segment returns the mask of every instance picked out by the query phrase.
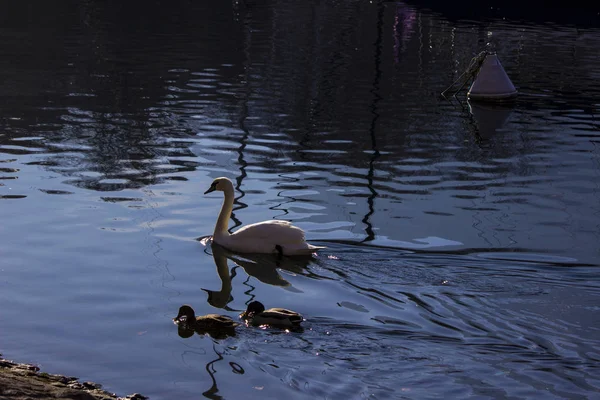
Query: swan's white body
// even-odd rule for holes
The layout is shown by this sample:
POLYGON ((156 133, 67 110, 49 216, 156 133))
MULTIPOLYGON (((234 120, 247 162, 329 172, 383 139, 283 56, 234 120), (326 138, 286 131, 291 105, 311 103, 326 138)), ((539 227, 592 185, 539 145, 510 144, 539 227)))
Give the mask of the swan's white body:
POLYGON ((274 253, 282 255, 309 255, 318 250, 325 247, 314 246, 306 242, 304 231, 287 221, 275 220, 264 221, 245 226, 231 234, 227 231, 234 201, 234 188, 232 182, 227 178, 221 177, 214 180, 211 186, 204 194, 216 191, 224 191, 224 201, 216 223, 213 238, 216 243, 232 251, 242 253, 274 253))

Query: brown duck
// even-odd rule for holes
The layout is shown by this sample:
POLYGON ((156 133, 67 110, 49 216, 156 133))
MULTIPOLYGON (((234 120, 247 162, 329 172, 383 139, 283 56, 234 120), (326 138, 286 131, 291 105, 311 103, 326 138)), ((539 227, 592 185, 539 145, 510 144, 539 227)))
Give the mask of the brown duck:
POLYGON ((267 325, 279 327, 298 327, 303 320, 303 317, 297 312, 282 308, 273 308, 265 310, 265 308, 263 304, 257 301, 249 303, 246 311, 241 314, 240 317, 253 325, 267 325))
POLYGON ((230 317, 217 314, 209 314, 201 316, 196 316, 192 307, 188 305, 182 305, 179 310, 177 317, 173 318, 173 321, 178 325, 183 324, 190 328, 200 332, 215 331, 223 331, 232 330, 240 324, 234 321, 230 317))

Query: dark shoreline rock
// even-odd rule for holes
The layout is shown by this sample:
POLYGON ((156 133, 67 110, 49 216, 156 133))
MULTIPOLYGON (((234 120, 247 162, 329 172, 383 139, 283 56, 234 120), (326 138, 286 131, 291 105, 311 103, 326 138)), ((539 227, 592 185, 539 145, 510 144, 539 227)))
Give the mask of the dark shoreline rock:
POLYGON ((143 400, 148 398, 137 393, 124 397, 120 397, 113 393, 108 392, 102 389, 100 384, 89 382, 79 382, 77 378, 62 375, 39 372, 39 367, 28 364, 17 363, 4 359, 0 356, 0 400, 21 400, 44 399, 71 400, 143 400))

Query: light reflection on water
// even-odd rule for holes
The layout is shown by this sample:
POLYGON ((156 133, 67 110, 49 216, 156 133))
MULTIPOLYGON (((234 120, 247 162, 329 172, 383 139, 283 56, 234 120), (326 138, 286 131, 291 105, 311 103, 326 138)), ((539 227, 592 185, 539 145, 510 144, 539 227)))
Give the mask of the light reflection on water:
POLYGON ((3 99, 0 114, 0 318, 4 356, 40 364, 50 371, 102 382, 112 392, 141 392, 154 398, 223 397, 357 398, 584 397, 599 392, 598 296, 599 189, 597 49, 599 36, 596 29, 508 22, 453 22, 402 3, 308 4, 185 6, 165 22, 163 11, 150 6, 143 24, 125 6, 117 16, 103 6, 85 3, 62 11, 65 45, 43 40, 52 24, 5 23, 2 32, 9 34, 0 58, 3 99), (309 261, 221 253, 194 239, 211 234, 222 199, 201 195, 216 176, 232 177, 237 195, 232 227, 272 218, 289 219, 306 230, 310 241, 329 247, 309 261), (241 328, 235 337, 219 340, 197 336, 181 339, 171 321, 181 303, 191 303, 198 313, 220 312, 235 317, 252 299, 297 310, 306 317, 304 333, 241 328), (443 100, 438 95, 489 41, 522 94, 514 106, 500 108, 443 100), (188 14, 205 15, 205 24, 187 26, 188 14), (53 59, 41 64, 38 58, 50 51, 53 59), (29 53, 22 48, 22 35, 27 36, 29 53))

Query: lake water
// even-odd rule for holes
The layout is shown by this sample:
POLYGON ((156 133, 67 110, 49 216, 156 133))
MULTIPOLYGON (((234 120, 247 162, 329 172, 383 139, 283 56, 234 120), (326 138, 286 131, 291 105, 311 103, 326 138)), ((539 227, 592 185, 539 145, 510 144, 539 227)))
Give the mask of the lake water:
POLYGON ((327 1, 247 3, 213 2, 107 2, 11 3, 2 9, 0 36, 0 350, 6 358, 36 363, 46 371, 101 382, 107 390, 122 394, 140 392, 153 399, 364 398, 592 398, 600 396, 600 30, 593 26, 506 19, 448 19, 444 14, 398 2, 327 1), (310 260, 231 255, 197 239, 211 235, 222 199, 220 193, 203 195, 214 177, 231 177, 237 190, 232 227, 274 218, 288 220, 305 229, 311 243, 329 247, 310 260), (192 305, 198 314, 219 313, 235 317, 253 300, 302 312, 306 320, 303 333, 244 327, 226 340, 197 335, 182 339, 171 320, 184 302, 192 305), (463 92, 454 100, 439 97, 481 50, 495 51, 520 94, 514 105, 500 108, 467 103, 463 92))

